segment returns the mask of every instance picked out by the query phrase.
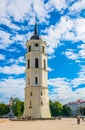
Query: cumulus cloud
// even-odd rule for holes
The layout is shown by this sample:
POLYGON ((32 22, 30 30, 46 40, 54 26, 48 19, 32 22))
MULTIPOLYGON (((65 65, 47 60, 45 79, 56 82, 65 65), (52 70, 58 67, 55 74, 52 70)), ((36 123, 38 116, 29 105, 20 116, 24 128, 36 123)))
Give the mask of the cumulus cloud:
POLYGON ((7 74, 13 74, 17 75, 22 74, 25 72, 25 66, 21 66, 14 64, 10 66, 8 66, 0 67, 0 73, 7 74))
POLYGON ((73 41, 74 43, 78 41, 80 41, 85 42, 85 35, 84 37, 85 33, 84 27, 85 23, 85 19, 83 18, 72 19, 68 16, 62 16, 59 22, 60 23, 58 23, 54 25, 49 26, 51 27, 46 28, 45 33, 44 37, 43 35, 42 38, 47 41, 48 45, 48 54, 53 54, 55 52, 55 48, 56 48, 60 45, 62 40, 67 41, 73 41))
POLYGON ((64 54, 67 58, 75 61, 76 62, 82 62, 83 59, 85 59, 85 44, 84 43, 78 46, 77 47, 77 52, 74 51, 76 50, 71 49, 67 49, 66 52, 61 53, 64 54))
MULTIPOLYGON (((55 9, 62 12, 61 10, 63 10, 67 8, 67 5, 65 0, 61 0, 61 2, 58 0, 51 0, 45 3, 43 2, 45 1, 38 0, 34 1, 34 0, 29 1, 27 0, 23 1, 25 0, 11 1, 5 0, 6 1, 2 2, 1 1, 0 10, 2 13, 0 15, 1 19, 1 23, 3 23, 9 26, 13 29, 19 30, 20 28, 17 24, 13 24, 10 18, 11 17, 13 17, 15 20, 16 21, 20 22, 26 20, 27 18, 28 22, 29 23, 34 24, 34 18, 37 14, 37 16, 40 22, 44 22, 45 25, 46 23, 51 16, 50 17, 49 13, 54 10, 50 10, 53 9, 55 9)), ((66 40, 77 41, 82 40, 80 41, 85 41, 85 35, 84 37, 85 32, 84 27, 85 23, 85 19, 80 17, 76 19, 71 19, 70 16, 67 15, 61 16, 60 21, 54 25, 49 26, 46 30, 47 30, 46 32, 47 34, 41 37, 43 38, 47 41, 48 45, 48 54, 52 54, 55 52, 55 48, 57 48, 60 43, 61 45, 61 40, 66 40), (81 26, 82 28, 79 27, 81 26)), ((16 34, 13 36, 11 36, 12 40, 10 40, 10 34, 5 33, 7 32, 2 32, 0 38, 1 36, 1 40, 3 44, 3 46, 1 43, 0 47, 3 48, 9 45, 13 42, 18 40, 19 42, 20 40, 19 44, 20 44, 24 47, 23 41, 24 43, 25 39, 28 39, 27 35, 30 35, 28 34, 22 35, 18 34, 14 33, 16 34), (3 36, 5 35, 6 37, 3 36)), ((72 4, 71 8, 76 9, 76 4, 78 5, 79 2, 74 2, 76 3, 72 4)), ((82 5, 84 5, 83 0, 79 6, 81 5, 81 8, 83 8, 82 5)), ((71 11, 72 9, 68 10, 71 11)), ((18 45, 18 42, 17 43, 18 45)))
POLYGON ((81 68, 78 74, 80 78, 81 77, 85 77, 85 66, 83 65, 81 65, 81 68))
POLYGON ((78 61, 79 55, 76 53, 75 53, 73 49, 67 49, 66 52, 61 53, 64 54, 68 59, 75 60, 77 63, 78 61))
POLYGON ((12 36, 10 34, 4 31, 1 31, 0 29, 0 48, 3 49, 11 44, 10 36, 12 36))
POLYGON ((73 13, 78 13, 83 9, 85 9, 85 1, 83 0, 79 0, 75 2, 70 8, 70 12, 73 13))
POLYGON ((10 77, 6 79, 4 77, 4 79, 0 81, 0 95, 2 95, 2 99, 1 97, 0 102, 8 102, 8 99, 10 99, 10 97, 17 97, 21 99, 24 99, 24 94, 25 80, 23 78, 19 78, 15 79, 15 78, 10 77))
POLYGON ((85 79, 80 81, 79 81, 79 78, 76 78, 77 79, 70 80, 66 78, 55 78, 55 79, 49 79, 48 85, 49 84, 49 89, 50 89, 49 95, 51 100, 57 100, 60 101, 61 103, 65 104, 65 103, 70 102, 79 99, 79 98, 82 99, 82 98, 85 98, 85 94, 84 94, 85 88, 77 88, 77 89, 75 89, 75 91, 72 90, 74 87, 79 87, 77 85, 78 85, 84 82, 83 81, 84 81, 85 84, 85 81, 84 80, 85 80, 85 79), (77 84, 76 84, 77 83, 77 84), (75 86, 76 85, 76 86, 75 86))
POLYGON ((8 17, 13 16, 15 20, 18 20, 23 18, 29 7, 30 10, 31 5, 30 7, 31 2, 26 0, 24 0, 26 1, 22 0, 22 3, 21 0, 17 1, 16 0, 14 1, 10 1, 6 0, 3 2, 1 2, 1 8, 0 9, 2 12, 0 15, 0 17, 8 17))
POLYGON ((25 0, 20 0, 16 1, 18 0, 10 1, 6 0, 3 2, 1 2, 1 6, 0 10, 3 12, 0 14, 1 17, 5 16, 3 17, 8 17, 6 16, 11 17, 11 16, 17 21, 21 20, 23 21, 25 19, 30 19, 31 16, 32 18, 36 16, 36 15, 43 20, 44 18, 48 17, 48 11, 45 7, 45 6, 44 2, 40 0, 35 0, 37 1, 33 0, 29 1, 27 0, 23 1, 25 0))
POLYGON ((12 27, 10 28, 15 30, 16 28, 16 30, 20 29, 20 27, 14 24, 13 23, 11 19, 10 18, 2 17, 1 16, 0 23, 9 27, 12 27))
POLYGON ((24 56, 20 56, 22 57, 18 57, 18 59, 12 59, 14 58, 9 59, 7 63, 9 63, 19 65, 22 63, 25 63, 25 59, 24 56))
POLYGON ((64 9, 67 7, 65 0, 61 0, 61 3, 60 0, 51 0, 46 4, 46 8, 50 10, 51 8, 51 10, 55 9, 59 11, 63 10, 64 9))

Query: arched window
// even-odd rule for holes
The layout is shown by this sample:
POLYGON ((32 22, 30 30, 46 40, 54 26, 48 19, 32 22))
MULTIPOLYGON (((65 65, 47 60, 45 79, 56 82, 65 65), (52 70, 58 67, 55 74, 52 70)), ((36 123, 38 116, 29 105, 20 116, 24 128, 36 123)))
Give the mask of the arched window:
POLYGON ((44 58, 44 69, 46 69, 46 60, 44 58))
POLYGON ((32 103, 30 100, 30 105, 31 107, 32 103))
POLYGON ((39 63, 38 58, 35 58, 35 68, 38 68, 39 67, 39 63))
POLYGON ((30 53, 31 50, 31 46, 30 45, 28 49, 30 53))
POLYGON ((38 77, 35 77, 35 84, 38 84, 38 77))
POLYGON ((31 91, 30 96, 32 96, 32 92, 31 91))
POLYGON ((43 105, 43 102, 41 100, 41 105, 43 105))
POLYGON ((43 94, 41 90, 41 92, 41 97, 43 94))
POLYGON ((30 68, 30 60, 28 58, 28 68, 30 68))

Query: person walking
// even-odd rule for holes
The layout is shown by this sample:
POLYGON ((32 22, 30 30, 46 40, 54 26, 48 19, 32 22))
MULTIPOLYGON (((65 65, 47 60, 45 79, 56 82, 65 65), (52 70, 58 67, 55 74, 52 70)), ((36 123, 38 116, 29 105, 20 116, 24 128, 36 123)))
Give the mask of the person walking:
POLYGON ((80 116, 78 114, 77 119, 77 124, 80 124, 80 116))

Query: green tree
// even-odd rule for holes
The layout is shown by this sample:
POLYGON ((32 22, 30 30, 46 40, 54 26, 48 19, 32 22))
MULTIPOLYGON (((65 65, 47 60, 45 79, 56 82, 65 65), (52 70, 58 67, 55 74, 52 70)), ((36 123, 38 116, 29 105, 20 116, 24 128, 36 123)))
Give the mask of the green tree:
POLYGON ((54 114, 55 112, 54 105, 52 101, 49 101, 50 110, 51 114, 51 116, 52 116, 56 115, 54 114))
POLYGON ((57 117, 55 116, 61 116, 62 114, 63 107, 61 103, 57 101, 54 102, 50 101, 50 106, 51 116, 57 117))
POLYGON ((83 107, 83 115, 85 115, 85 107, 83 107))
POLYGON ((8 113, 9 113, 9 106, 5 105, 7 104, 1 103, 0 104, 0 116, 2 116, 8 113))
POLYGON ((55 116, 61 116, 62 114, 63 107, 61 103, 57 101, 54 102, 55 110, 55 116))
POLYGON ((81 115, 85 115, 85 107, 79 107, 79 111, 81 115))
POLYGON ((71 116, 71 108, 69 106, 65 105, 63 107, 63 116, 71 116))
POLYGON ((22 116, 24 108, 24 102, 19 100, 20 99, 16 98, 13 100, 13 104, 12 107, 14 115, 20 117, 18 116, 22 116))

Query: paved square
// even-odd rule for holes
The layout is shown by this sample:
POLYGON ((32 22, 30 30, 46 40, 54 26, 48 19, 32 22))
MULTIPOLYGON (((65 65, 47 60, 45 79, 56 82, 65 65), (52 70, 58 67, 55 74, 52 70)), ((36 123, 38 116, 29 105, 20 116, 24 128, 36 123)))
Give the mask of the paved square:
POLYGON ((77 125, 77 121, 74 117, 73 119, 71 118, 62 118, 61 120, 55 119, 57 120, 44 120, 28 121, 13 121, 2 119, 4 120, 0 119, 0 130, 85 130, 85 121, 82 121, 81 119, 80 125, 77 125))

